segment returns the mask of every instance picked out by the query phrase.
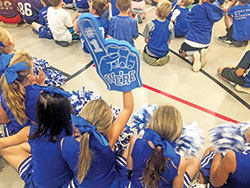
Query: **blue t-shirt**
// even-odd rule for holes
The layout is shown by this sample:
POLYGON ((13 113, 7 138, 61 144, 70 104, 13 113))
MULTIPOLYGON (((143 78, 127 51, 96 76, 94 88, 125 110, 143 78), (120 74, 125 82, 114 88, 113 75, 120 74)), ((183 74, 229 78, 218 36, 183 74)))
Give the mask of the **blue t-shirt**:
MULTIPOLYGON (((115 169, 116 165, 116 160, 114 152, 111 150, 110 146, 104 146, 90 133, 89 142, 89 147, 92 153, 92 159, 90 167, 85 177, 80 185, 79 184, 77 179, 78 169, 77 170, 79 151, 80 153, 80 142, 76 141, 74 137, 70 136, 65 137, 63 141, 62 148, 62 156, 67 162, 71 169, 74 173, 74 181, 77 187, 90 188, 97 188, 101 187, 106 188, 118 188, 122 181, 122 176, 119 176, 119 172, 115 169)), ((128 179, 125 184, 128 185, 128 179)))
MULTIPOLYGON (((148 144, 148 140, 146 139, 142 139, 138 138, 135 142, 132 153, 133 167, 133 172, 131 178, 131 188, 142 188, 144 187, 141 182, 141 178, 143 173, 143 171, 146 166, 147 161, 150 157, 152 154, 152 149, 150 145, 148 144)), ((168 168, 163 172, 161 180, 160 180, 158 188, 172 188, 172 184, 175 177, 177 176, 178 172, 178 168, 180 161, 180 157, 177 153, 176 155, 177 159, 175 164, 172 160, 167 161, 167 166, 168 168)))
POLYGON ((45 7, 40 10, 39 11, 39 20, 41 25, 44 26, 42 30, 38 29, 40 30, 39 33, 39 37, 42 38, 46 38, 53 39, 53 36, 51 31, 49 27, 47 16, 48 7, 45 7))
POLYGON ((109 35, 114 38, 120 40, 124 40, 128 42, 133 46, 134 46, 134 42, 133 39, 138 37, 138 27, 136 19, 132 18, 129 16, 115 16, 110 19, 109 31, 109 35))
POLYGON ((38 21, 39 17, 39 10, 43 8, 43 6, 40 1, 41 0, 17 0, 18 4, 17 2, 18 7, 23 19, 28 23, 31 24, 33 22, 34 22, 38 21))
POLYGON ((175 8, 177 9, 181 12, 180 13, 177 17, 175 21, 174 26, 175 37, 182 37, 186 35, 188 31, 188 25, 187 16, 189 12, 189 9, 187 8, 182 8, 178 6, 175 8))
POLYGON ((89 7, 88 1, 86 0, 76 0, 76 7, 82 9, 88 9, 89 7))
POLYGON ((192 12, 189 12, 187 16, 187 20, 190 24, 189 23, 189 28, 185 39, 195 42, 203 44, 209 44, 211 40, 212 28, 214 23, 218 21, 223 17, 224 11, 216 6, 208 3, 202 3, 204 4, 199 4, 193 7, 191 11, 192 12))
POLYGON ((147 46, 148 44, 148 50, 153 54, 158 57, 162 57, 166 56, 169 50, 168 47, 168 43, 170 35, 169 26, 170 21, 166 20, 163 22, 156 19, 152 21, 153 22, 155 27, 154 28, 150 33, 150 37, 147 46))
POLYGON ((120 14, 120 12, 116 5, 116 0, 111 0, 111 5, 112 9, 111 7, 112 11, 112 17, 116 16, 120 14))
POLYGON ((26 109, 26 115, 28 118, 29 119, 28 122, 23 125, 19 124, 15 118, 13 114, 9 108, 3 95, 2 93, 1 98, 1 103, 2 107, 6 113, 7 113, 10 118, 10 122, 6 124, 7 127, 10 134, 11 135, 15 134, 20 131, 23 127, 30 125, 32 122, 36 122, 36 104, 37 98, 40 94, 41 90, 32 88, 32 86, 30 85, 25 87, 26 93, 25 107, 26 109))
MULTIPOLYGON (((33 173, 32 174, 32 180, 35 187, 44 188, 51 188, 60 187, 65 184, 68 184, 73 177, 73 174, 65 160, 62 157, 60 144, 63 137, 67 136, 65 130, 62 130, 57 141, 55 143, 46 141, 50 138, 48 133, 44 135, 40 138, 37 138, 33 140, 29 139, 29 143, 31 148, 33 173)), ((36 125, 32 125, 30 129, 30 136, 34 133, 37 127, 36 125)))
POLYGON ((232 14, 233 18, 233 39, 237 41, 246 41, 250 40, 250 5, 248 4, 244 5, 241 5, 235 6, 229 9, 228 14, 230 17, 232 14))
POLYGON ((17 1, 15 0, 9 1, 11 0, 0 0, 0 10, 1 14, 0 12, 1 16, 2 16, 6 18, 11 18, 16 17, 19 13, 19 11, 17 9, 17 1))

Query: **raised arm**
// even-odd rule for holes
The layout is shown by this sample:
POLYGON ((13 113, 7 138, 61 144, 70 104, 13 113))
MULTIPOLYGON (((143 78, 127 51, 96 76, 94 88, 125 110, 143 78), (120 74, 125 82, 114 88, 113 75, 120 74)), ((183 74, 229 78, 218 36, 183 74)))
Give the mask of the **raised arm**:
POLYGON ((127 91, 129 92, 123 92, 123 108, 122 110, 116 119, 113 123, 111 127, 107 133, 108 138, 110 145, 111 148, 114 149, 114 146, 119 136, 125 127, 133 111, 134 107, 134 103, 132 91, 127 91))
POLYGON ((216 153, 212 163, 210 174, 210 181, 213 186, 218 187, 222 186, 226 181, 231 173, 234 173, 236 169, 236 159, 235 154, 233 151, 228 151, 223 159, 222 158, 221 154, 217 153, 216 153))

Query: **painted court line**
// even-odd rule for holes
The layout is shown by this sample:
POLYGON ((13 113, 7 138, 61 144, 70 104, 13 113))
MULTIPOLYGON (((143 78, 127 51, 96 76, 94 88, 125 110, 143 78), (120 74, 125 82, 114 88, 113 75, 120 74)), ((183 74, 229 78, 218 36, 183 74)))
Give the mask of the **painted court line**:
POLYGON ((217 113, 205 108, 198 105, 190 102, 186 100, 180 98, 165 92, 157 89, 145 84, 143 84, 143 88, 145 88, 162 95, 172 99, 176 101, 180 102, 194 108, 209 114, 224 120, 227 121, 234 123, 239 123, 239 121, 235 120, 221 114, 217 113))
POLYGON ((153 6, 151 7, 147 9, 146 8, 146 12, 147 12, 157 7, 153 6))

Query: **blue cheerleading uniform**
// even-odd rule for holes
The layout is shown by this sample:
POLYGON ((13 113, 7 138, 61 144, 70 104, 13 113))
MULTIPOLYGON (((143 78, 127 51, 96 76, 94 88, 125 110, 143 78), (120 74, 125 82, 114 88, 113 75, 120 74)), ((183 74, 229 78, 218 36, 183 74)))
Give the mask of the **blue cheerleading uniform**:
POLYGON ((63 141, 62 148, 62 155, 74 173, 74 178, 69 187, 75 187, 73 186, 80 187, 86 188, 84 187, 99 188, 101 187, 106 188, 125 188, 128 184, 128 180, 126 176, 127 168, 123 165, 117 164, 115 153, 111 150, 110 146, 104 146, 95 138, 91 132, 89 140, 89 146, 92 153, 92 159, 90 167, 86 175, 81 184, 78 183, 77 176, 78 171, 77 166, 78 162, 78 158, 80 150, 80 142, 76 141, 74 137, 70 136, 65 137, 63 141))
POLYGON ((218 21, 222 18, 224 13, 223 10, 214 5, 204 2, 206 3, 196 5, 192 8, 191 12, 189 12, 187 16, 187 20, 189 23, 189 28, 186 37, 187 40, 203 44, 209 44, 211 40, 212 28, 214 23, 218 21))
POLYGON ((169 51, 168 43, 170 35, 169 26, 170 22, 168 20, 162 21, 156 19, 152 21, 154 25, 154 29, 150 32, 150 37, 147 46, 148 46, 148 50, 153 54, 158 57, 163 57, 167 55, 169 51))
POLYGON ((44 38, 53 39, 53 36, 48 24, 47 13, 48 7, 45 7, 40 10, 39 11, 39 20, 40 24, 44 27, 40 27, 39 30, 39 38, 44 38))
POLYGON ((89 7, 88 1, 86 0, 76 0, 76 7, 80 9, 88 9, 89 7))
MULTIPOLYGON (((138 138, 135 142, 132 153, 133 165, 133 173, 131 177, 131 188, 142 188, 144 187, 142 183, 141 184, 141 179, 143 171, 146 166, 147 161, 150 157, 152 154, 152 149, 150 145, 149 147, 148 140, 146 139, 142 139, 138 138)), ((180 156, 176 154, 176 162, 174 162, 170 160, 167 165, 168 167, 163 173, 158 188, 172 188, 172 184, 175 177, 178 173, 178 167, 180 163, 180 156)))
POLYGON ((114 16, 116 17, 111 17, 110 21, 109 30, 109 35, 114 38, 120 40, 124 40, 128 42, 133 46, 134 46, 134 42, 133 39, 137 38, 139 34, 138 33, 138 27, 136 19, 132 18, 128 16, 114 16))
POLYGON ((1 103, 2 107, 6 113, 7 113, 10 118, 10 122, 6 124, 7 127, 10 135, 16 134, 18 132, 24 127, 32 124, 32 122, 36 122, 36 104, 37 98, 40 94, 41 90, 32 88, 32 86, 30 85, 25 87, 26 93, 25 105, 26 111, 26 115, 28 118, 28 122, 23 125, 19 124, 15 118, 13 114, 9 108, 3 95, 2 93, 1 98, 1 103))
POLYGON ((245 4, 247 5, 238 5, 233 7, 229 9, 228 14, 230 17, 232 14, 233 18, 233 34, 232 36, 234 40, 239 41, 246 41, 250 40, 250 4, 245 4))
MULTIPOLYGON (((60 187, 64 188, 70 181, 73 177, 73 174, 69 167, 62 157, 61 152, 60 145, 61 139, 67 135, 65 131, 66 130, 62 130, 57 141, 55 143, 46 141, 51 137, 48 132, 40 138, 37 138, 33 140, 29 139, 29 143, 31 147, 31 151, 32 157, 28 157, 19 167, 19 172, 21 177, 25 182, 25 187, 34 188, 53 188, 60 187), (26 166, 26 168, 23 167, 26 166)), ((34 125, 30 127, 30 132, 29 136, 31 136, 35 131, 38 126, 34 125)))
POLYGON ((187 16, 189 12, 189 9, 187 8, 182 8, 178 6, 175 8, 177 9, 181 12, 180 13, 177 17, 175 21, 174 27, 175 37, 182 37, 186 35, 188 31, 188 25, 189 25, 187 20, 187 16))
POLYGON ((19 10, 22 15, 22 17, 27 23, 31 24, 33 22, 38 22, 39 20, 39 9, 40 11, 43 7, 43 6, 40 1, 41 0, 17 0, 18 3, 17 3, 19 10))

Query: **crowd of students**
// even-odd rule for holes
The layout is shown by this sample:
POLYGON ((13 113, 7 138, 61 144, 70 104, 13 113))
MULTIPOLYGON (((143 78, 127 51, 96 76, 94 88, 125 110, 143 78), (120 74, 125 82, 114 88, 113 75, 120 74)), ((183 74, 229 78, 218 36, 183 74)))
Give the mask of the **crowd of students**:
MULTIPOLYGON (((186 158, 176 153, 174 149, 176 140, 181 136, 183 124, 181 114, 175 107, 168 105, 159 106, 153 115, 143 136, 134 136, 130 141, 129 148, 120 155, 114 154, 114 146, 134 111, 133 91, 122 92, 123 108, 115 120, 108 104, 102 99, 93 100, 84 106, 78 116, 74 115, 69 99, 70 93, 58 88, 43 86, 45 77, 42 71, 35 77, 33 71, 33 61, 31 55, 25 50, 12 51, 15 44, 9 33, 1 27, 0 34, 0 79, 1 89, 0 122, 7 125, 10 136, 0 139, 0 153, 19 173, 24 182, 26 187, 52 188, 59 187, 89 187, 120 188, 130 187, 137 188, 146 187, 150 188, 161 187, 187 187, 198 172, 202 171, 198 181, 202 183, 206 182, 215 187, 249 187, 250 174, 248 169, 250 162, 250 152, 241 153, 233 151, 228 152, 224 157, 210 148, 206 151, 201 162, 197 157, 186 158)), ((250 6, 246 0, 239 0, 223 10, 221 1, 203 0, 200 4, 192 5, 193 1, 189 0, 182 0, 171 3, 167 0, 153 1, 156 6, 156 19, 147 23, 142 34, 145 39, 146 45, 143 52, 143 60, 152 66, 160 66, 169 62, 168 45, 174 37, 186 37, 178 52, 183 56, 193 56, 193 71, 199 71, 206 63, 206 50, 210 43, 213 24, 221 19, 224 15, 228 34, 219 40, 228 41, 235 47, 245 46, 250 38, 250 6), (231 25, 227 25, 231 15, 232 21, 231 25), (189 11, 190 4, 193 8, 189 11)), ((131 0, 123 0, 111 1, 112 7, 117 5, 117 9, 112 9, 112 17, 107 21, 107 2, 103 0, 95 0, 91 2, 76 0, 77 10, 73 20, 68 12, 64 9, 64 2, 60 0, 23 0, 11 1, 1 0, 1 21, 5 23, 18 24, 23 20, 32 26, 35 31, 39 33, 40 38, 54 39, 57 44, 63 47, 69 46, 71 42, 80 38, 76 24, 79 13, 90 12, 97 18, 104 37, 124 40, 134 46, 134 41, 138 36, 138 29, 137 20, 129 16, 131 0)), ((235 83, 239 91, 246 91, 250 86, 250 73, 246 73, 250 66, 250 51, 247 51, 236 68, 226 67, 218 68, 218 74, 227 81, 235 83)), ((244 134, 245 139, 250 143, 250 127, 244 134)), ((82 40, 84 51, 88 51, 82 40)))

